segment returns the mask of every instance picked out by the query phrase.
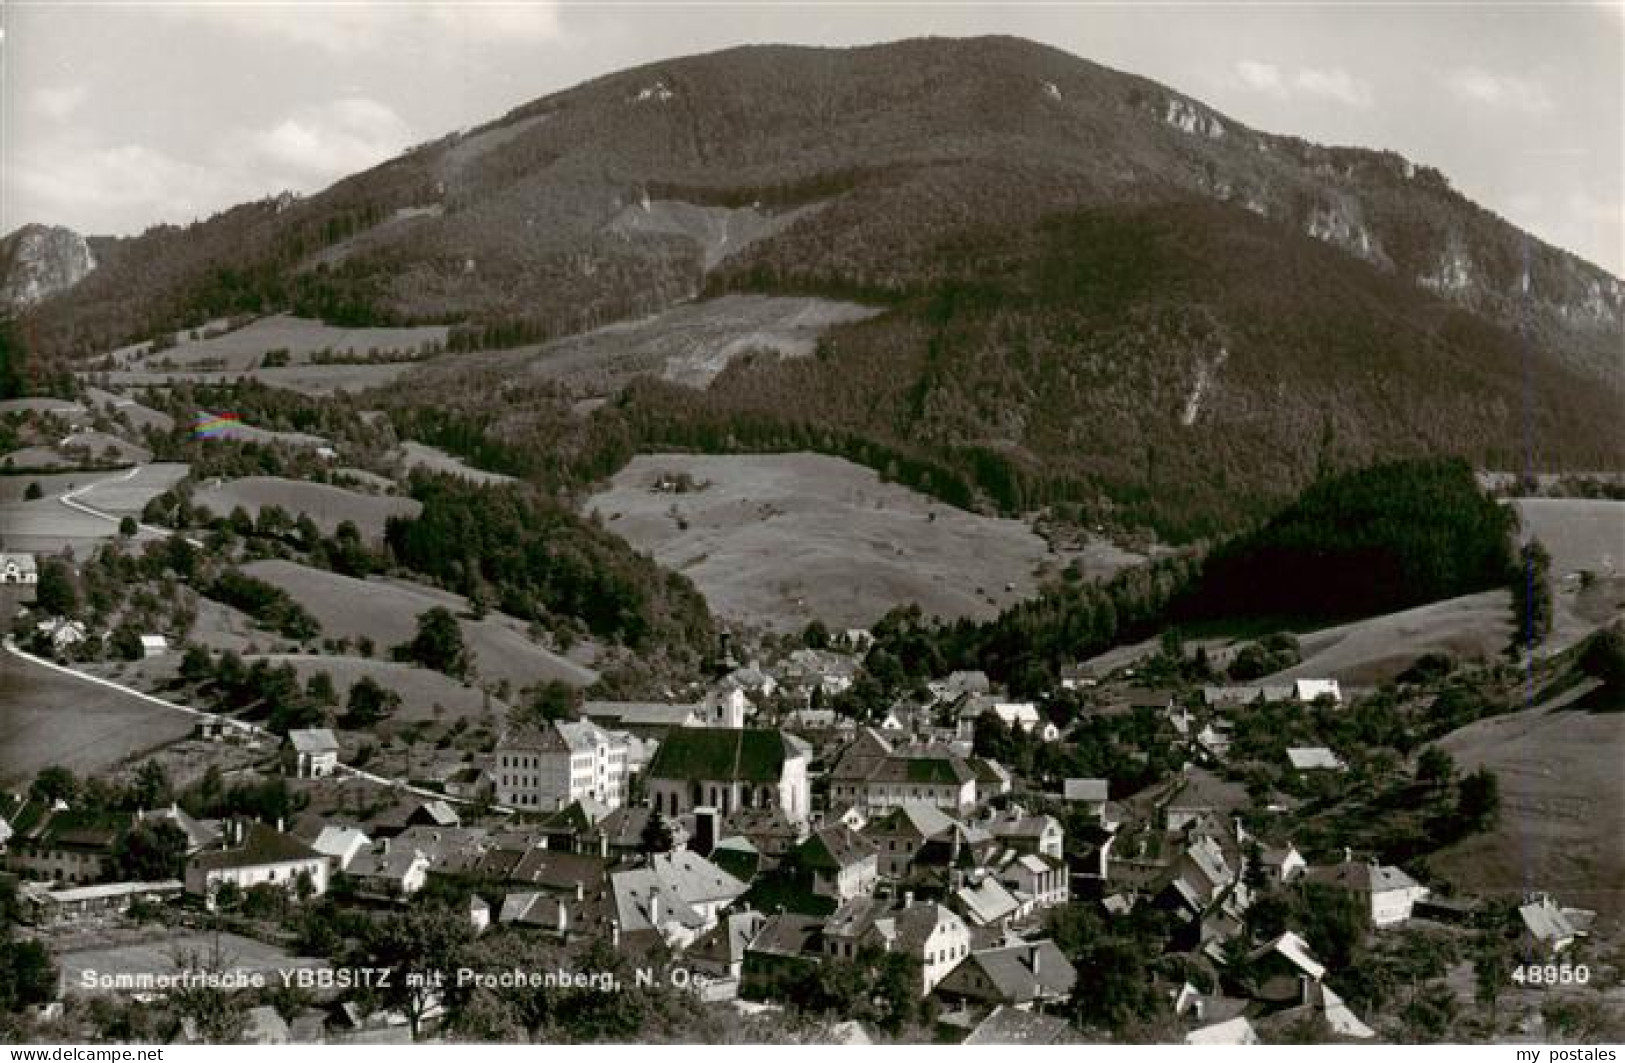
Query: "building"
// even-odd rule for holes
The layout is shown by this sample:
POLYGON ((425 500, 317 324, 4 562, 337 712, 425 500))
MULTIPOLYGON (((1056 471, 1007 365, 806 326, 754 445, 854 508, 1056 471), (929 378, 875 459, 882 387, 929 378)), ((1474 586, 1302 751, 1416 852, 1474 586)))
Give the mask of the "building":
POLYGON ((344 871, 356 883, 359 892, 366 895, 391 899, 408 897, 426 885, 431 862, 427 855, 413 846, 395 843, 385 837, 356 854, 344 871))
POLYGON ((1344 762, 1327 747, 1291 747, 1286 752, 1291 767, 1297 772, 1316 771, 1342 771, 1346 769, 1344 762))
POLYGON ((695 703, 674 704, 641 702, 588 701, 581 707, 580 717, 608 730, 624 732, 639 738, 660 740, 673 729, 706 727, 710 713, 705 706, 695 703))
POLYGON ((974 951, 942 980, 936 991, 944 999, 1031 1009, 1034 1005, 1064 1001, 1069 997, 1077 980, 1077 972, 1053 941, 1042 940, 1034 942, 1020 941, 974 951))
POLYGON ((1013 856, 1000 867, 998 874, 1000 882, 1015 892, 1018 897, 1038 908, 1058 907, 1067 903, 1070 895, 1068 866, 1060 856, 1030 852, 1013 856))
POLYGON ((1518 912, 1521 924, 1520 943, 1526 953, 1541 957, 1555 955, 1569 949, 1580 935, 1567 911, 1561 908, 1546 894, 1539 894, 1534 899, 1520 907, 1518 912))
POLYGON ((284 746, 284 763, 298 778, 319 778, 329 776, 336 772, 339 762, 340 745, 332 730, 325 728, 289 730, 284 746))
POLYGON ((967 761, 941 746, 900 746, 894 744, 874 728, 861 728, 855 740, 844 749, 828 773, 829 794, 832 805, 854 805, 870 814, 908 804, 925 804, 957 816, 973 810, 978 800, 978 775, 967 761))
POLYGON ((177 899, 183 890, 183 885, 178 879, 150 882, 126 882, 59 888, 40 883, 23 883, 19 895, 22 921, 41 927, 55 927, 85 923, 124 913, 135 903, 169 903, 177 899))
POLYGON ((521 727, 507 731, 493 752, 490 770, 497 804, 517 809, 553 812, 587 799, 613 810, 625 803, 628 781, 628 744, 625 736, 585 721, 552 721, 543 727, 521 727))
POLYGON ((1066 779, 1063 783, 1063 799, 1070 804, 1081 804, 1087 812, 1098 819, 1104 816, 1105 807, 1109 799, 1109 785, 1106 779, 1066 779))
POLYGON ((297 891, 306 880, 314 896, 326 893, 329 881, 329 858, 296 838, 259 823, 246 824, 237 821, 229 824, 225 848, 201 852, 191 858, 186 866, 185 884, 187 894, 204 898, 206 906, 213 910, 220 887, 229 884, 244 891, 259 885, 271 885, 297 891))
POLYGON ((166 637, 161 634, 141 634, 139 638, 143 659, 151 659, 161 657, 169 652, 169 647, 166 637))
POLYGON ((12 834, 5 849, 5 866, 23 877, 51 882, 87 884, 99 882, 109 877, 114 852, 120 840, 133 825, 135 817, 129 814, 75 810, 31 800, 21 807, 11 821, 12 834))
POLYGON ((0 584, 11 584, 32 585, 38 583, 38 570, 35 558, 31 553, 0 553, 0 584))
POLYGON ((928 842, 949 837, 960 826, 957 822, 933 806, 924 804, 905 804, 870 819, 861 832, 875 844, 879 858, 881 874, 894 878, 903 877, 916 856, 928 842))
POLYGON ((1064 831, 1058 820, 1048 815, 1028 815, 1018 807, 1013 807, 1002 815, 992 816, 982 824, 1000 842, 1019 853, 1039 854, 1059 860, 1063 856, 1064 831))
POLYGON ((872 841, 842 825, 815 830, 796 850, 796 864, 811 876, 811 889, 816 894, 834 898, 839 902, 872 893, 878 880, 878 850, 872 841))
POLYGON ((718 925, 720 913, 745 892, 748 885, 699 855, 682 849, 652 856, 646 866, 610 874, 616 925, 622 935, 656 934, 669 948, 682 950, 718 925))
POLYGON ((1298 679, 1293 682, 1293 696, 1300 702, 1311 703, 1323 698, 1329 698, 1334 704, 1341 704, 1343 700, 1339 682, 1334 679, 1298 679))
POLYGON ((660 745, 647 770, 646 788, 655 812, 673 817, 703 806, 715 808, 725 818, 737 810, 779 808, 790 822, 801 825, 809 819, 811 801, 808 771, 812 748, 800 738, 770 729, 685 728, 674 729, 660 745))
POLYGON ((916 903, 911 894, 905 896, 901 907, 892 908, 868 898, 858 898, 843 904, 824 924, 824 952, 828 957, 850 959, 869 947, 911 956, 922 964, 921 995, 927 994, 970 954, 971 936, 969 927, 959 915, 943 905, 932 902, 916 903))
POLYGON ((1367 862, 1346 860, 1340 864, 1310 869, 1306 874, 1306 881, 1355 893, 1365 900, 1372 925, 1378 928, 1394 926, 1411 918, 1414 904, 1427 896, 1429 891, 1397 867, 1383 866, 1374 861, 1367 862))

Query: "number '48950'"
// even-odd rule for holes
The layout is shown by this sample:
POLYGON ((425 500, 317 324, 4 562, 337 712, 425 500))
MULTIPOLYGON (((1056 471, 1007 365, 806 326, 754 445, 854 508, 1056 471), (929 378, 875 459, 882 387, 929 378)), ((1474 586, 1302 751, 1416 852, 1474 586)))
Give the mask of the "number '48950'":
POLYGON ((1510 976, 1511 980, 1519 985, 1540 986, 1569 985, 1586 985, 1590 977, 1589 967, 1583 964, 1566 964, 1531 965, 1521 965, 1513 969, 1510 976))

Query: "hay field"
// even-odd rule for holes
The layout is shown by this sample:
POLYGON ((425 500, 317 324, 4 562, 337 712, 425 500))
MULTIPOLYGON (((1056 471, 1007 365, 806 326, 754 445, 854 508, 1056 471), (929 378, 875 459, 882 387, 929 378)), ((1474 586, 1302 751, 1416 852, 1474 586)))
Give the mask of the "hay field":
POLYGON ((376 540, 382 538, 386 520, 392 516, 415 517, 422 509, 415 499, 398 496, 369 495, 326 484, 275 477, 247 477, 205 487, 194 492, 194 504, 206 506, 216 515, 228 514, 239 505, 256 518, 263 506, 277 505, 295 519, 301 514, 308 514, 324 534, 333 534, 342 521, 353 521, 365 538, 376 540))
POLYGON ((124 388, 166 388, 182 382, 213 385, 224 385, 251 379, 272 387, 317 397, 329 396, 341 392, 355 393, 390 383, 422 363, 410 362, 389 362, 373 364, 297 365, 245 371, 153 370, 116 371, 103 374, 109 385, 124 388))
POLYGON ((101 686, 75 679, 0 651, 0 759, 0 784, 11 785, 26 782, 43 767, 59 764, 81 774, 106 770, 129 756, 176 740, 190 733, 193 721, 186 715, 101 686))
POLYGON ((1618 927, 1625 914, 1625 755, 1625 712, 1592 713, 1539 706, 1514 714, 1480 720, 1449 735, 1439 743, 1465 772, 1487 764, 1499 777, 1502 805, 1500 822, 1492 832, 1467 838, 1430 859, 1434 870, 1476 890, 1513 896, 1526 889, 1551 890, 1563 904, 1594 908, 1618 927))
POLYGON ((461 717, 476 721, 489 712, 499 722, 505 720, 509 706, 503 701, 437 672, 400 662, 374 658, 325 656, 304 654, 270 654, 244 659, 249 663, 262 658, 274 665, 289 663, 294 666, 302 682, 318 672, 325 672, 331 677, 342 706, 352 685, 365 676, 400 695, 402 705, 389 719, 384 728, 420 721, 442 721, 448 724, 461 717), (435 711, 437 704, 442 711, 438 716, 435 711))
POLYGON ((979 516, 937 502, 899 485, 883 483, 875 472, 838 458, 801 453, 760 456, 643 455, 636 458, 585 505, 602 516, 607 527, 694 581, 718 616, 781 631, 798 630, 815 617, 839 626, 870 624, 894 605, 916 601, 928 616, 989 618, 1005 606, 1037 591, 1039 565, 1063 560, 1021 521, 979 516), (659 475, 683 473, 708 487, 685 495, 650 490, 659 475))
POLYGON ((121 362, 129 369, 159 369, 164 362, 183 368, 217 365, 221 370, 238 372, 256 368, 267 351, 287 350, 291 364, 306 362, 312 353, 326 350, 358 356, 394 351, 412 355, 432 344, 443 344, 448 330, 443 326, 407 328, 340 328, 286 314, 278 314, 256 320, 242 328, 210 338, 184 342, 159 352, 122 351, 121 362))
POLYGON ((516 482, 514 478, 504 474, 478 469, 438 448, 409 440, 402 442, 398 457, 405 470, 421 469, 433 473, 443 473, 458 476, 479 484, 499 484, 516 482))
MULTIPOLYGON (((257 561, 244 566, 244 571, 283 589, 321 622, 323 637, 369 637, 375 642, 377 656, 388 657, 391 649, 414 636, 419 614, 441 605, 461 615, 468 608, 464 598, 419 585, 375 579, 363 581, 285 561, 257 561)), ((478 622, 458 615, 465 642, 474 652, 480 679, 496 681, 507 679, 516 689, 556 678, 576 686, 587 686, 596 681, 596 672, 530 641, 521 622, 494 612, 478 622)))

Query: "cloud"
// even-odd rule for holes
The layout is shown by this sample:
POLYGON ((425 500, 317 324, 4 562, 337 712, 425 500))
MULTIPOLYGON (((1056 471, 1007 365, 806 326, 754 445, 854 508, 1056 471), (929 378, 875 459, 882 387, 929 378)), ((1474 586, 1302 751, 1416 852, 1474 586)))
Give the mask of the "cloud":
POLYGON ((319 106, 303 108, 267 128, 240 136, 243 151, 264 163, 274 173, 289 174, 289 184, 306 186, 311 179, 332 179, 370 167, 394 155, 413 143, 413 131, 399 115, 382 103, 365 97, 348 97, 319 106))
POLYGON ((131 143, 98 144, 77 128, 64 127, 58 135, 33 138, 15 147, 10 174, 17 195, 31 203, 39 215, 94 233, 127 231, 129 217, 180 223, 285 190, 306 193, 318 191, 337 179, 391 158, 415 141, 413 130, 395 111, 374 99, 352 96, 297 109, 261 127, 225 135, 194 158, 181 158, 152 147, 131 143))
POLYGON ((1233 79, 1244 88, 1283 100, 1308 97, 1330 100, 1347 106, 1364 108, 1372 106, 1374 96, 1369 84, 1340 68, 1323 68, 1301 67, 1290 73, 1271 63, 1248 59, 1235 63, 1233 79))
POLYGON ((558 4, 549 0, 470 0, 460 3, 330 3, 323 0, 271 0, 214 0, 206 2, 154 6, 151 10, 167 18, 199 24, 262 41, 274 41, 335 56, 362 54, 400 47, 406 42, 438 44, 449 42, 484 47, 496 45, 526 46, 562 38, 558 4))
POLYGON ((1453 70, 1443 76, 1444 85, 1456 98, 1464 102, 1532 114, 1542 114, 1551 111, 1554 105, 1551 95, 1542 83, 1535 79, 1511 75, 1496 74, 1481 68, 1466 67, 1453 70))
POLYGON ((82 85, 63 85, 59 86, 43 86, 32 90, 29 95, 28 104, 35 112, 47 119, 57 121, 65 119, 79 109, 89 96, 88 86, 82 85))

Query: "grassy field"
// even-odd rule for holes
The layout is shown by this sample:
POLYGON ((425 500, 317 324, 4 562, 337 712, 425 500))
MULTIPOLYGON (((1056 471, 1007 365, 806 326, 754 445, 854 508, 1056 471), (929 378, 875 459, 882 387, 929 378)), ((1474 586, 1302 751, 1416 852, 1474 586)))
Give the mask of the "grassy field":
MULTIPOLYGON (((323 637, 369 637, 375 642, 377 656, 387 657, 393 647, 409 640, 415 634, 418 615, 438 605, 460 614, 468 608, 463 598, 423 586, 383 580, 359 580, 285 561, 260 561, 244 566, 244 571, 284 589, 321 622, 323 637)), ((515 690, 544 680, 558 679, 583 687, 597 680, 594 671, 531 642, 519 621, 493 612, 481 621, 459 618, 466 644, 475 652, 480 678, 491 681, 509 680, 515 690)))
POLYGON ((35 414, 50 413, 76 423, 86 418, 88 414, 86 407, 76 401, 49 397, 33 397, 0 400, 0 416, 16 413, 31 413, 35 414))
POLYGON ((146 502, 185 476, 189 466, 182 464, 157 464, 124 471, 0 477, 0 534, 9 548, 51 555, 67 547, 77 558, 84 559, 100 544, 117 536, 117 524, 66 506, 59 496, 89 484, 94 486, 78 495, 79 502, 115 516, 138 515, 146 502), (30 483, 39 482, 43 497, 31 501, 22 499, 30 483))
POLYGON ((637 374, 655 375, 696 387, 705 387, 735 357, 748 351, 772 351, 785 358, 810 355, 820 334, 836 324, 870 318, 880 311, 858 305, 814 298, 732 295, 685 305, 638 320, 619 323, 543 345, 500 352, 451 356, 434 360, 423 371, 429 381, 438 373, 483 372, 500 375, 527 373, 557 381, 581 395, 609 395, 637 374))
POLYGON ((1513 633, 1510 594, 1505 591, 1488 591, 1299 635, 1304 661, 1268 680, 1329 677, 1354 686, 1374 686, 1391 680, 1426 652, 1444 652, 1460 661, 1490 662, 1509 643, 1513 633))
POLYGON ((810 454, 764 456, 645 455, 637 457, 586 505, 603 516, 606 526, 665 565, 691 577, 719 616, 778 630, 798 629, 815 617, 840 626, 871 623, 895 604, 917 602, 928 615, 990 617, 1007 604, 1035 593, 1039 565, 1060 560, 1040 537, 1019 521, 978 516, 938 503, 899 485, 883 483, 874 472, 843 460, 810 454), (657 477, 685 473, 706 488, 683 495, 650 490, 657 477))
POLYGON ((396 496, 375 496, 324 484, 273 477, 248 477, 205 487, 194 493, 194 504, 206 506, 217 515, 228 514, 239 505, 256 517, 263 506, 277 505, 294 518, 306 513, 325 534, 333 534, 343 520, 353 521, 366 538, 381 539, 386 521, 390 516, 416 516, 422 509, 417 500, 396 496))
POLYGON ((79 495, 78 500, 90 506, 118 516, 139 515, 149 501, 170 488, 188 475, 190 467, 184 463, 155 463, 142 466, 132 478, 122 474, 98 480, 95 486, 79 495))
POLYGON ((1487 764, 1499 777, 1502 801, 1500 823, 1492 832, 1468 838, 1431 859, 1435 871, 1478 890, 1515 895, 1525 889, 1549 890, 1564 904, 1594 908, 1617 928, 1625 913, 1625 755, 1625 712, 1593 713, 1547 709, 1541 705, 1515 714, 1481 720, 1459 730, 1439 742, 1465 771, 1487 764))
POLYGON ((174 741, 192 731, 192 721, 185 715, 100 686, 57 673, 0 652, 0 772, 0 784, 18 784, 28 780, 43 767, 60 764, 80 774, 105 770, 131 755, 174 741))
POLYGON ((1525 535, 1538 538, 1552 555, 1554 577, 1585 570, 1598 574, 1616 571, 1625 563, 1625 501, 1581 499, 1520 498, 1514 501, 1522 522, 1525 535))
POLYGON ((267 351, 287 350, 291 363, 307 362, 311 353, 325 350, 363 356, 375 351, 414 354, 429 344, 445 343, 446 327, 348 329, 329 326, 317 321, 281 314, 259 319, 243 328, 207 339, 185 342, 159 352, 127 351, 117 354, 124 369, 151 369, 167 362, 181 368, 216 365, 225 371, 241 371, 256 368, 267 351))
POLYGON ((86 387, 85 392, 87 397, 94 405, 105 409, 111 413, 122 414, 134 429, 138 431, 149 428, 168 433, 174 426, 174 419, 167 414, 147 407, 131 398, 93 387, 86 387))
POLYGON ((481 484, 498 484, 515 482, 513 477, 476 468, 438 448, 412 441, 403 441, 399 452, 399 457, 404 470, 423 469, 428 472, 452 474, 481 484))
MULTIPOLYGON (((365 676, 398 693, 402 700, 400 708, 390 717, 389 726, 424 721, 442 721, 449 723, 459 718, 468 718, 474 721, 489 713, 499 722, 506 718, 508 704, 440 673, 403 663, 373 658, 320 656, 292 654, 271 654, 263 657, 273 664, 292 663, 303 681, 319 672, 326 672, 332 680, 342 702, 353 684, 365 676)), ((245 658, 250 663, 260 658, 245 658)))

